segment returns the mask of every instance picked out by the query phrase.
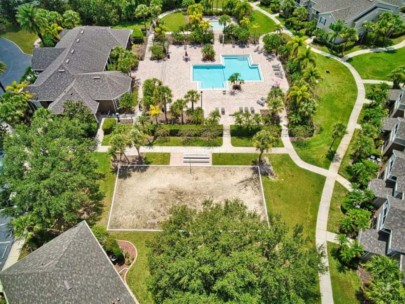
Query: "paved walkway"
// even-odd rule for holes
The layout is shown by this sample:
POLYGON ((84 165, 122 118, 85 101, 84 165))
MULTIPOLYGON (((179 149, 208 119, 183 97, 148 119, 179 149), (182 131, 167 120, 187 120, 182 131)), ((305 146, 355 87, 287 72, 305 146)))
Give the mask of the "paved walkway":
POLYGON ((370 53, 374 53, 390 51, 398 49, 405 47, 405 40, 403 40, 403 41, 395 45, 387 47, 378 48, 370 49, 366 49, 353 52, 346 55, 344 56, 347 58, 351 58, 357 56, 366 54, 370 53))
POLYGON ((380 80, 368 79, 364 79, 362 80, 363 84, 378 84, 385 83, 391 86, 393 85, 393 82, 392 81, 380 80))

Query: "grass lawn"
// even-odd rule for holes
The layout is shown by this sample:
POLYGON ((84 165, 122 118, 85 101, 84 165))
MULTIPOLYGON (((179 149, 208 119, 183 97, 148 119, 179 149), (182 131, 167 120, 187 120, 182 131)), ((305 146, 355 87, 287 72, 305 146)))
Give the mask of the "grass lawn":
MULTIPOLYGON (((133 30, 133 32, 132 36, 137 37, 143 37, 144 35, 142 31, 142 29, 144 29, 145 28, 143 20, 135 20, 137 21, 129 22, 124 22, 117 25, 112 28, 117 29, 129 29, 133 30)), ((150 26, 150 20, 147 19, 146 22, 146 28, 149 28, 150 26)))
POLYGON ((179 27, 187 24, 187 21, 184 12, 180 11, 181 12, 177 12, 171 13, 165 16, 161 19, 164 23, 164 24, 168 29, 168 31, 172 31, 170 32, 176 31, 180 28, 179 27))
MULTIPOLYGON (((231 142, 232 146, 237 147, 253 147, 253 135, 242 132, 238 132, 238 127, 235 125, 231 125, 231 142)), ((283 143, 279 137, 274 145, 274 147, 283 147, 283 143)))
POLYGON ((135 295, 139 302, 143 304, 153 304, 152 296, 147 287, 147 281, 150 276, 149 268, 147 259, 148 249, 146 245, 147 241, 153 238, 157 234, 153 232, 114 232, 113 234, 119 239, 129 241, 135 245, 138 254, 137 259, 135 263, 127 275, 127 282, 129 287, 135 295))
POLYGON ((23 51, 24 52, 28 54, 32 54, 34 41, 35 43, 36 39, 38 39, 37 35, 33 34, 21 29, 14 25, 8 25, 5 30, 5 32, 0 32, 0 37, 8 39, 12 41, 18 45, 23 51))
MULTIPOLYGON (((156 153, 153 152, 149 153, 145 153, 145 158, 144 160, 145 164, 156 165, 169 165, 170 163, 170 153, 156 153)), ((143 153, 141 149, 141 154, 143 153)))
POLYGON ((336 257, 336 251, 339 245, 328 242, 327 246, 328 248, 329 265, 329 269, 331 277, 333 294, 334 304, 356 304, 361 302, 357 298, 356 294, 360 291, 361 283, 360 279, 355 270, 345 268, 339 261, 336 257))
POLYGON ((261 35, 274 31, 275 25, 274 21, 262 13, 256 10, 252 12, 251 21, 249 25, 249 30, 252 35, 256 32, 256 39, 261 35), (253 25, 255 25, 256 24, 260 26, 257 30, 253 29, 253 25))
MULTIPOLYGON (((315 90, 318 101, 318 108, 314 118, 314 121, 317 127, 317 132, 312 138, 294 143, 294 147, 301 158, 307 162, 327 169, 331 161, 327 156, 328 150, 332 140, 332 130, 335 123, 341 122, 347 124, 349 118, 357 96, 357 88, 353 77, 349 71, 344 65, 333 59, 322 56, 314 53, 316 60, 316 65, 321 75, 322 79, 315 90)), ((333 149, 337 148, 342 138, 338 138, 335 142, 333 149)))
POLYGON ((344 215, 342 211, 341 210, 341 202, 342 204, 344 198, 347 194, 349 191, 340 184, 341 183, 336 182, 334 187, 334 191, 333 194, 329 211, 328 228, 327 226, 328 231, 336 233, 339 233, 339 230, 340 222, 344 215))
POLYGON ((388 76, 390 72, 401 64, 405 64, 405 48, 401 48, 401 49, 394 51, 378 53, 373 53, 357 56, 350 59, 349 61, 353 66, 359 73, 363 79, 375 79, 388 80, 388 76))
MULTIPOLYGON (((269 212, 275 214, 280 214, 290 228, 297 224, 303 224, 305 233, 314 241, 316 224, 317 213, 325 178, 321 176, 300 168, 296 166, 288 155, 267 155, 271 161, 277 177, 274 181, 266 177, 262 178, 267 207, 269 212)), ((213 153, 213 165, 251 165, 257 158, 258 154, 217 154, 213 153)))

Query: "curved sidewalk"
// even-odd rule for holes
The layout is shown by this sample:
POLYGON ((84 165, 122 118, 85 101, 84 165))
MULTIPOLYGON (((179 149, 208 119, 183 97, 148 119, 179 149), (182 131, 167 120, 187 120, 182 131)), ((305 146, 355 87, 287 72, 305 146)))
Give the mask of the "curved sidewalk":
POLYGON ((376 48, 372 49, 366 49, 353 52, 346 55, 345 54, 345 58, 350 58, 365 54, 374 53, 385 52, 399 49, 405 47, 405 40, 403 40, 403 41, 395 45, 387 47, 376 48))

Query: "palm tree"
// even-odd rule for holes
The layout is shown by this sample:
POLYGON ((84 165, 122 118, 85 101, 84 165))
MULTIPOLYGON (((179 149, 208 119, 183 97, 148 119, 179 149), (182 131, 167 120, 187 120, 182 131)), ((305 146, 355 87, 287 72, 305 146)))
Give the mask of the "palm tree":
POLYGON ((296 107, 298 106, 304 101, 308 100, 312 98, 312 94, 309 90, 308 86, 304 85, 300 86, 294 85, 293 86, 288 94, 288 98, 291 104, 296 107))
POLYGON ((319 71, 316 67, 312 66, 308 66, 304 71, 303 76, 303 80, 309 84, 310 86, 314 86, 321 78, 321 75, 319 71))
POLYGON ((71 29, 78 26, 81 23, 80 16, 78 13, 72 10, 68 10, 63 13, 63 26, 68 29, 71 29))
POLYGON ((357 30, 355 28, 349 27, 345 27, 341 34, 341 39, 342 37, 345 41, 343 44, 342 51, 341 55, 344 56, 344 52, 347 46, 350 42, 355 42, 359 39, 357 30))
POLYGON ((362 28, 365 30, 361 37, 361 42, 362 44, 365 37, 366 39, 369 33, 373 33, 376 29, 375 27, 375 23, 371 21, 366 21, 362 24, 362 28))
POLYGON ((343 123, 339 122, 333 125, 332 132, 332 142, 329 148, 329 150, 330 152, 337 138, 342 137, 345 133, 346 135, 346 127, 343 123))
POLYGON ((150 9, 144 4, 140 4, 136 7, 135 14, 136 18, 143 18, 144 25, 145 29, 145 33, 147 29, 146 26, 146 18, 150 13, 150 9))
POLYGON ((233 86, 234 90, 235 89, 241 90, 241 86, 244 82, 245 81, 241 78, 241 74, 239 73, 234 73, 228 78, 228 82, 229 80, 233 86))
POLYGON ((306 49, 298 53, 298 55, 295 60, 300 66, 301 68, 301 70, 303 70, 309 66, 311 64, 314 66, 316 66, 316 62, 315 57, 313 54, 313 53, 310 48, 306 48, 306 49))
POLYGON ((132 143, 132 145, 136 148, 138 155, 139 159, 140 157, 141 159, 140 148, 148 143, 147 138, 148 140, 148 134, 144 133, 142 128, 143 127, 137 124, 134 124, 132 128, 131 133, 130 139, 132 143))
POLYGON ((399 89, 401 85, 405 85, 405 65, 403 65, 393 70, 389 75, 389 78, 392 82, 393 80, 393 88, 398 89, 399 89))
POLYGON ((254 135, 253 139, 253 143, 255 148, 260 151, 259 158, 259 163, 263 162, 262 161, 262 157, 264 152, 269 150, 270 149, 271 149, 275 142, 275 139, 269 130, 261 130, 254 135))
POLYGON ((178 112, 177 117, 180 116, 181 118, 181 124, 184 124, 184 111, 187 110, 187 101, 183 99, 177 99, 173 104, 171 107, 171 112, 178 112))
POLYGON ((283 10, 283 15, 286 19, 291 16, 292 13, 296 6, 296 2, 293 0, 284 0, 281 5, 281 9, 283 10))
MULTIPOLYGON (((7 67, 7 66, 4 62, 0 61, 0 76, 6 71, 7 67)), ((6 90, 0 80, 0 88, 4 91, 2 92, 6 92, 6 90)))
POLYGON ((317 108, 317 104, 315 99, 311 98, 309 98, 301 101, 298 107, 298 112, 301 116, 309 121, 312 121, 312 118, 315 113, 317 108))
POLYGON ((330 25, 330 29, 332 30, 332 33, 330 37, 329 36, 329 41, 331 41, 333 43, 335 43, 335 39, 339 37, 346 27, 343 20, 339 20, 335 23, 330 25))
POLYGON ((254 44, 256 44, 256 37, 257 31, 260 27, 260 25, 256 23, 255 23, 252 25, 253 33, 254 44))
POLYGON ((283 26, 280 22, 278 25, 277 23, 274 27, 274 29, 280 36, 283 30, 283 26))
POLYGON ((293 56, 297 56, 298 53, 301 47, 305 46, 305 37, 301 37, 295 36, 287 43, 287 46, 289 46, 293 55, 293 56))
POLYGON ((184 98, 186 101, 187 102, 191 102, 192 108, 191 106, 192 113, 194 110, 194 103, 195 103, 199 100, 200 96, 199 92, 195 90, 189 90, 184 97, 184 98))
POLYGON ((269 111, 270 115, 273 119, 282 111, 284 107, 284 103, 282 97, 268 97, 266 101, 269 111))
POLYGON ((158 117, 161 112, 161 109, 159 105, 150 105, 150 107, 149 112, 152 118, 155 118, 156 122, 156 125, 158 125, 158 117))
POLYGON ((21 6, 20 6, 17 12, 16 17, 17 21, 21 27, 23 29, 31 33, 37 34, 43 43, 44 42, 42 34, 43 30, 48 27, 48 23, 45 17, 38 13, 37 9, 30 5, 26 4, 21 6))
POLYGON ((171 90, 168 86, 161 86, 157 87, 154 93, 154 98, 157 103, 163 106, 165 117, 165 122, 168 123, 167 112, 167 104, 172 102, 172 98, 173 96, 171 90))
POLYGON ((227 25, 231 23, 231 17, 225 14, 221 16, 220 16, 218 21, 219 23, 219 24, 223 26, 223 44, 224 46, 225 38, 225 33, 227 25))
POLYGON ((123 160, 122 159, 122 156, 124 156, 128 163, 130 161, 129 160, 125 153, 126 148, 131 145, 131 142, 128 136, 123 132, 113 132, 115 133, 111 136, 110 143, 110 147, 108 152, 111 156, 115 158, 115 156, 118 152, 119 156, 119 161, 123 160))

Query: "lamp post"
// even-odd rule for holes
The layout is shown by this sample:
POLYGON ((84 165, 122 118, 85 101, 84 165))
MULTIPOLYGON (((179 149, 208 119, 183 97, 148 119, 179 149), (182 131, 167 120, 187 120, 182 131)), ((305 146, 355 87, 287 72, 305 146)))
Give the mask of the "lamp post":
POLYGON ((200 91, 201 103, 201 108, 203 108, 203 91, 200 91))

